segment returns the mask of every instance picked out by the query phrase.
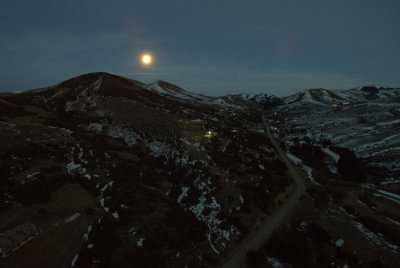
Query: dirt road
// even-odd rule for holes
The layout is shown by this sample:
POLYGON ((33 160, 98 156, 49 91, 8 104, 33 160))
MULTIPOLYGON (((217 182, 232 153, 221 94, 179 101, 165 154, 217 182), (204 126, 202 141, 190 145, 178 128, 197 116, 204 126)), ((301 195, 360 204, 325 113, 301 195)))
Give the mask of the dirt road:
POLYGON ((287 157, 285 153, 281 150, 270 131, 270 129, 264 120, 265 128, 265 132, 278 152, 281 160, 286 164, 289 174, 293 179, 297 187, 295 191, 288 200, 288 201, 281 206, 272 216, 269 221, 264 223, 258 230, 251 234, 229 255, 220 263, 219 267, 230 268, 239 267, 245 260, 247 252, 261 247, 271 236, 275 232, 283 225, 295 207, 298 202, 300 197, 304 194, 305 190, 304 182, 301 176, 296 171, 291 161, 287 157))

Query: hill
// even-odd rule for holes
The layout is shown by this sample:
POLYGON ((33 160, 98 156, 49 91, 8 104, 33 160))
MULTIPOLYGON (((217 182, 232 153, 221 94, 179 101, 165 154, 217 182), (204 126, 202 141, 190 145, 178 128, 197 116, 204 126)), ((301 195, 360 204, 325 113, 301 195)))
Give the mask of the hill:
POLYGON ((256 131, 261 117, 250 112, 251 102, 239 107, 236 103, 190 93, 171 84, 160 81, 148 84, 106 73, 90 73, 73 78, 51 87, 0 96, 1 177, 0 184, 1 205, 0 210, 0 232, 6 231, 25 221, 33 222, 41 232, 39 236, 0 262, 1 267, 10 267, 25 264, 44 267, 56 263, 65 266, 73 260, 74 265, 86 267, 92 264, 143 267, 170 267, 183 266, 189 263, 200 266, 216 264, 225 252, 239 243, 250 231, 258 220, 270 214, 278 204, 277 197, 287 192, 292 181, 285 176, 285 169, 265 136, 256 131), (49 247, 65 253, 54 254, 48 258, 34 258, 32 248, 45 252, 49 247), (71 223, 65 221, 77 212, 81 216, 71 223), (77 207, 72 201, 82 198, 88 201, 77 207), (72 243, 63 243, 65 237, 69 237, 72 243), (75 191, 63 191, 72 187, 75 191))

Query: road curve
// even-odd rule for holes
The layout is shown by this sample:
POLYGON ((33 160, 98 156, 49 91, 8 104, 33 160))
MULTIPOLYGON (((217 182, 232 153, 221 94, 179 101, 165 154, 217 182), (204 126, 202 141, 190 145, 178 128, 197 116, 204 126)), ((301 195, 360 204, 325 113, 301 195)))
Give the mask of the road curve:
POLYGON ((283 225, 295 207, 298 202, 300 197, 305 193, 305 185, 302 178, 295 169, 292 163, 278 145, 271 133, 270 129, 264 119, 265 128, 265 132, 278 152, 280 158, 286 165, 290 176, 294 181, 296 185, 296 190, 284 204, 274 213, 270 219, 266 222, 257 230, 251 234, 226 257, 222 261, 218 267, 231 268, 239 267, 244 262, 248 251, 257 249, 263 245, 271 236, 276 231, 283 225))

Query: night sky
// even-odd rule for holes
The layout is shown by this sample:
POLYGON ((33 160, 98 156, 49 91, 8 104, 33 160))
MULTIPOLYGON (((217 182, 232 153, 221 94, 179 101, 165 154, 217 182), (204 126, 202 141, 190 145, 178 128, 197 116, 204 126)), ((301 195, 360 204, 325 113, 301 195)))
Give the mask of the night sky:
POLYGON ((74 76, 90 72, 103 71, 124 76, 144 82, 166 80, 192 92, 214 95, 245 92, 254 93, 264 92, 282 96, 288 95, 303 89, 321 87, 330 89, 339 88, 343 89, 364 85, 400 86, 400 0, 320 1, 199 1, 102 1, 39 1, 0 0, 0 91, 19 91, 53 85, 74 76), (140 55, 145 52, 152 54, 154 63, 149 67, 145 67, 139 62, 140 55))

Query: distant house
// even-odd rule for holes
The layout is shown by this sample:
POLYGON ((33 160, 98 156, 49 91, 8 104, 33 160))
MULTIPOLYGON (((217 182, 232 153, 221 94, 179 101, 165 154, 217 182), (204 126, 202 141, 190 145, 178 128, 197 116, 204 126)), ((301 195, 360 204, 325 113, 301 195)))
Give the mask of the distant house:
POLYGON ((5 232, 0 234, 0 256, 5 257, 14 251, 28 242, 40 232, 35 224, 28 221, 18 226, 5 232))
POLYGON ((205 137, 210 138, 216 135, 216 133, 210 130, 208 130, 204 136, 205 137))

